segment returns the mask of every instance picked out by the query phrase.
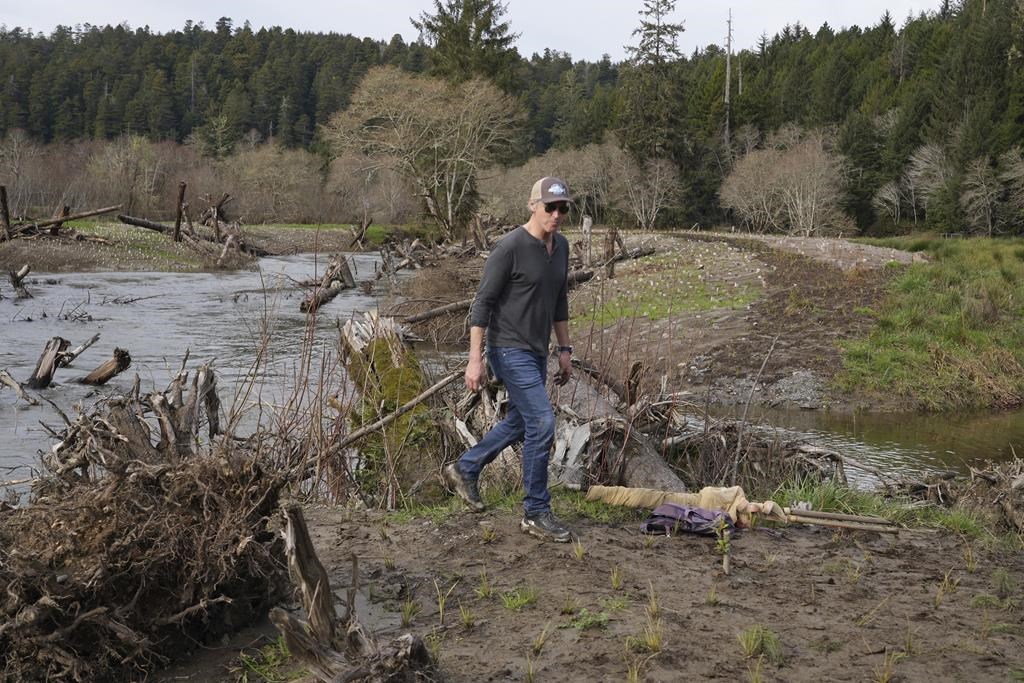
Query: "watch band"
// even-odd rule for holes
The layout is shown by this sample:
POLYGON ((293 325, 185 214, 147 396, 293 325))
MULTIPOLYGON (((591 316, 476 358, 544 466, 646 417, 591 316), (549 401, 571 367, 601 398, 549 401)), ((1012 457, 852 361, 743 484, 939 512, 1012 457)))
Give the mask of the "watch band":
POLYGON ((568 352, 571 356, 573 353, 573 347, 571 346, 560 346, 558 347, 559 353, 568 352))

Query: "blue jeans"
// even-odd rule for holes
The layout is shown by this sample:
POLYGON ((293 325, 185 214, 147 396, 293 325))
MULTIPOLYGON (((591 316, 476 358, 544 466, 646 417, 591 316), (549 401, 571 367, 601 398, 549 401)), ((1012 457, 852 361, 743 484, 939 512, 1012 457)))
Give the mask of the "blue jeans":
POLYGON ((504 448, 519 441, 523 442, 522 470, 524 490, 524 513, 533 514, 550 510, 550 495, 547 488, 549 459, 555 431, 555 419, 545 386, 546 372, 546 358, 519 348, 498 347, 487 349, 488 360, 495 375, 502 380, 508 393, 509 405, 506 417, 486 434, 478 444, 464 453, 459 461, 459 467, 465 476, 475 480, 486 465, 494 460, 504 448))

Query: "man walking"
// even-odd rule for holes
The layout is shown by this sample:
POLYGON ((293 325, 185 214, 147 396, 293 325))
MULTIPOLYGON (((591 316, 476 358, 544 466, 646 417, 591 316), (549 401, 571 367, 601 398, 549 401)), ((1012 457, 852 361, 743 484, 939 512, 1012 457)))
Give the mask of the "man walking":
POLYGON ((559 347, 559 368, 554 380, 561 386, 570 378, 572 348, 569 344, 567 284, 569 244, 557 230, 567 215, 571 198, 567 184, 557 177, 544 177, 533 184, 528 205, 530 220, 500 240, 489 254, 471 313, 470 350, 464 383, 471 391, 478 391, 486 378, 483 351, 485 333, 487 358, 495 375, 504 383, 510 401, 506 417, 456 462, 444 467, 445 482, 477 513, 485 508, 478 491, 479 474, 506 446, 523 441, 522 469, 525 495, 522 531, 555 542, 569 542, 571 532, 552 515, 547 487, 549 458, 555 430, 555 419, 545 386, 548 344, 553 327, 559 347))

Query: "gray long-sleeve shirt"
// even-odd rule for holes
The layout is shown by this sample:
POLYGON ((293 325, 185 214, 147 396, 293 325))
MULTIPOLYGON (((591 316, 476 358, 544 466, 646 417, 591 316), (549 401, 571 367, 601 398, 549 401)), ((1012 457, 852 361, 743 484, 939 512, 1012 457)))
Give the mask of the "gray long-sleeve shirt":
POLYGON ((569 248, 567 239, 557 232, 553 236, 553 249, 549 257, 544 242, 532 236, 523 225, 497 242, 486 261, 482 279, 471 311, 470 324, 487 329, 487 344, 491 347, 509 347, 527 349, 539 355, 546 355, 553 323, 568 320, 567 281, 569 248))

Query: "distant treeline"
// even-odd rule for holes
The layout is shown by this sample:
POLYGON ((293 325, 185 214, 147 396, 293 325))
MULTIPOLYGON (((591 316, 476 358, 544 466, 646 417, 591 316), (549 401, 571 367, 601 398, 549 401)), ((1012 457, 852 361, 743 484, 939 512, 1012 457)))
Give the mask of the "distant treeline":
MULTIPOLYGON (((1008 187, 1014 150, 1024 144, 1024 4, 1017 0, 946 0, 936 9, 898 24, 887 12, 870 28, 810 30, 796 23, 732 56, 728 146, 726 142, 725 48, 712 45, 670 62, 661 74, 671 81, 671 137, 655 154, 673 163, 681 186, 680 200, 660 213, 660 225, 740 221, 723 203, 719 191, 737 163, 752 151, 769 148, 787 126, 822 132, 825 147, 841 159, 840 207, 862 229, 912 222, 959 230, 974 207, 965 196, 977 182, 992 179, 990 209, 1008 187)), ((224 18, 211 29, 188 21, 182 30, 162 34, 126 27, 60 27, 48 36, 0 26, 0 139, 22 130, 36 143, 118 139, 125 134, 190 145, 198 156, 222 160, 265 141, 322 155, 321 178, 327 180, 330 151, 321 139, 319 126, 347 106, 365 73, 374 66, 391 65, 413 73, 429 72, 436 48, 396 36, 388 42, 278 28, 253 30, 224 18)), ((628 151, 639 106, 630 87, 631 63, 573 61, 566 53, 550 50, 526 58, 517 54, 497 84, 521 101, 525 113, 522 143, 514 146, 504 163, 513 166, 550 151, 570 151, 612 141, 628 151)), ((1019 215, 1002 213, 1002 230, 1019 230, 1019 215)), ((0 180, 12 181, 9 160, 0 159, 0 180)))

